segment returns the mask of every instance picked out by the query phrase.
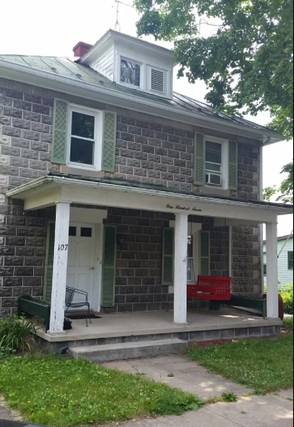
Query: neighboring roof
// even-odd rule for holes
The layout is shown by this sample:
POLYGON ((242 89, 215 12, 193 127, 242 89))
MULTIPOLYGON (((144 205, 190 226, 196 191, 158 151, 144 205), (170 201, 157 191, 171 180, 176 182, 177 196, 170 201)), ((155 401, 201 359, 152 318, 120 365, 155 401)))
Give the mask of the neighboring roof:
MULTIPOLYGON (((292 229, 291 233, 290 233, 287 235, 285 235, 277 237, 277 241, 289 240, 293 239, 293 231, 292 229)), ((263 240, 263 244, 267 243, 266 242, 266 240, 263 240)))
MULTIPOLYGON (((211 129, 216 129, 216 126, 222 126, 232 132, 238 134, 238 129, 245 137, 249 131, 252 134, 247 137, 255 137, 261 140, 264 145, 284 139, 282 136, 267 128, 247 120, 214 111, 210 106, 178 93, 174 93, 173 99, 169 99, 154 95, 138 90, 130 88, 114 83, 96 71, 85 65, 80 64, 68 58, 48 56, 4 55, 0 55, 0 69, 3 68, 7 74, 7 78, 12 78, 17 75, 19 79, 24 79, 26 74, 34 77, 34 83, 37 85, 39 80, 44 85, 44 79, 51 84, 50 88, 60 91, 61 89, 66 90, 65 84, 70 85, 79 91, 86 90, 95 91, 95 96, 104 92, 104 97, 108 96, 127 99, 131 108, 138 110, 136 102, 143 107, 146 106, 146 111, 152 111, 155 115, 162 114, 162 117, 175 118, 182 122, 184 118, 187 123, 196 124, 195 119, 200 126, 209 125, 211 129), (62 87, 59 83, 63 83, 62 87)), ((122 106, 125 105, 121 102, 113 105, 118 105, 122 106)))

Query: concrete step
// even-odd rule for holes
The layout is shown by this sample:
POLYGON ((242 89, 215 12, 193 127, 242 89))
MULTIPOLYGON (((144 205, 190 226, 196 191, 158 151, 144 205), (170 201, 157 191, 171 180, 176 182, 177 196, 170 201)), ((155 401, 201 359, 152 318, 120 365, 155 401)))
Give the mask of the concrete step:
POLYGON ((157 355, 182 353, 187 349, 188 343, 177 338, 170 338, 169 339, 155 340, 130 342, 110 344, 83 346, 77 346, 69 347, 69 353, 75 358, 83 358, 95 362, 102 362, 114 360, 123 360, 135 358, 157 356, 157 355))

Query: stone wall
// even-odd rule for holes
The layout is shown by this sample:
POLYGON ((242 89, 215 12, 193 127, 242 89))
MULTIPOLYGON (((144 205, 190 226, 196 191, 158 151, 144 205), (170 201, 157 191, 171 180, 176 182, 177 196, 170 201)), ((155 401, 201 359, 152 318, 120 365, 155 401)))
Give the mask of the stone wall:
POLYGON ((42 296, 43 286, 46 240, 46 219, 43 212, 24 212, 22 202, 9 200, 4 196, 7 190, 44 175, 49 171, 52 133, 53 99, 49 92, 32 86, 0 79, 0 313, 5 314, 15 310, 18 296, 26 294, 34 296, 42 296))
MULTIPOLYGON (((50 164, 52 137, 52 128, 54 93, 44 89, 0 78, 0 313, 5 313, 15 309, 18 296, 24 294, 42 296, 45 257, 47 216, 45 211, 24 212, 22 202, 8 200, 5 195, 7 190, 47 174, 51 170, 58 170, 58 166, 50 164)), ((193 170, 194 160, 193 137, 194 133, 191 127, 176 126, 169 121, 132 112, 127 113, 117 109, 118 117, 116 159, 116 177, 164 186, 182 191, 199 191, 193 185, 193 170)), ((162 228, 168 221, 168 216, 150 212, 133 211, 129 210, 122 215, 118 209, 110 209, 108 222, 118 224, 118 232, 126 236, 122 248, 118 251, 117 270, 117 299, 115 311, 125 310, 166 309, 171 307, 173 297, 167 293, 167 287, 161 286, 162 228)), ((236 289, 242 292, 256 292, 260 284, 259 263, 257 251, 258 237, 253 228, 239 228, 234 231, 234 251, 233 266, 236 279, 236 289), (254 266, 253 271, 248 267, 253 262, 254 266), (242 254, 246 250, 245 258, 242 254)), ((239 142, 239 179, 238 190, 230 195, 248 200, 258 198, 259 159, 259 148, 251 144, 239 142)), ((211 233, 211 274, 227 274, 228 247, 227 242, 227 230, 213 229, 211 219, 205 223, 211 233)), ((103 105, 91 101, 91 107, 103 108, 103 105)))

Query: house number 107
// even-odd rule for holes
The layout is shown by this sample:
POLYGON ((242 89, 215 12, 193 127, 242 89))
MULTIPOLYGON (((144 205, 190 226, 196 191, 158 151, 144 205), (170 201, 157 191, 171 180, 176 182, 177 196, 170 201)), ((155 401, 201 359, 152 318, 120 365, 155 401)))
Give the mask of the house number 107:
POLYGON ((58 251, 67 251, 68 247, 68 244, 58 244, 58 249, 57 247, 58 251))

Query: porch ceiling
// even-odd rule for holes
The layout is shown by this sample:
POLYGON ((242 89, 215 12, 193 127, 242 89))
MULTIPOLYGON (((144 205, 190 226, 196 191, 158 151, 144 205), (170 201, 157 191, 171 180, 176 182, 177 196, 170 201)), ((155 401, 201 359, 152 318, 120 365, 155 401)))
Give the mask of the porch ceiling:
POLYGON ((128 185, 121 183, 109 182, 101 180, 94 180, 76 177, 49 175, 30 182, 8 191, 6 195, 11 198, 23 200, 25 210, 41 209, 62 202, 72 203, 84 205, 94 205, 98 206, 148 210, 162 212, 213 217, 256 222, 261 223, 275 223, 278 215, 291 214, 293 210, 293 205, 287 205, 250 201, 244 201, 226 198, 216 197, 183 193, 172 190, 139 185, 128 185))

